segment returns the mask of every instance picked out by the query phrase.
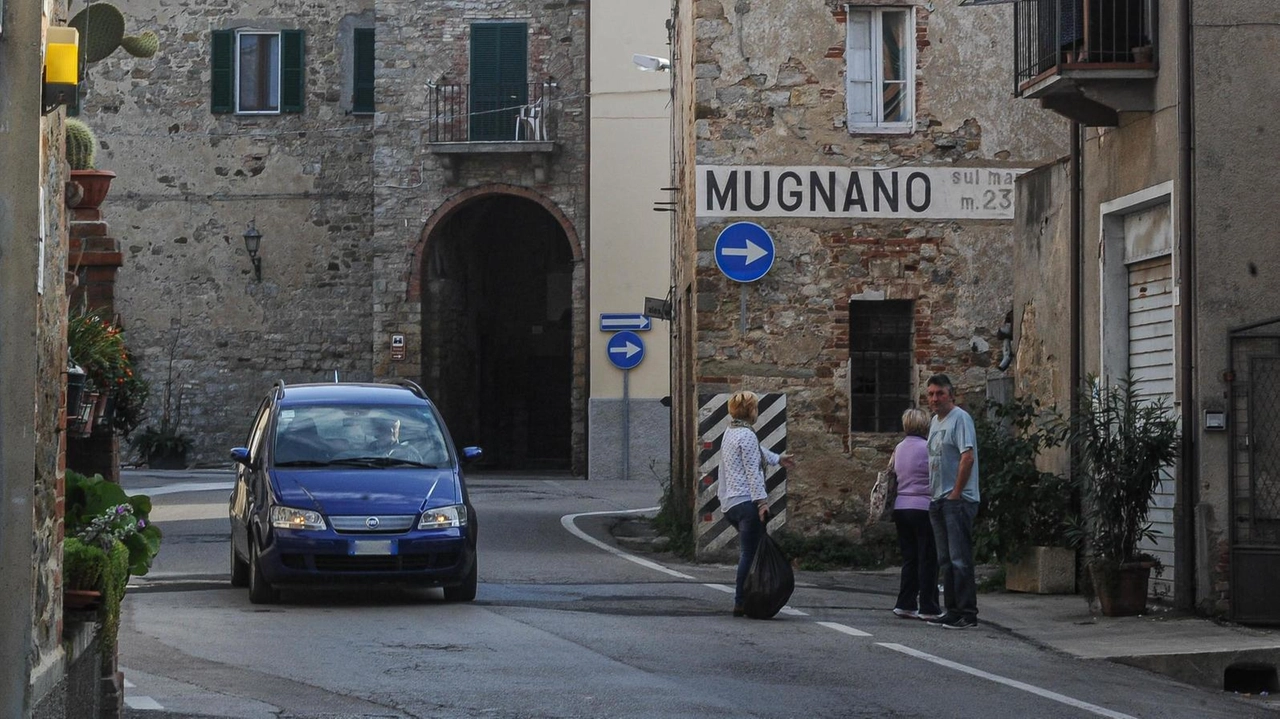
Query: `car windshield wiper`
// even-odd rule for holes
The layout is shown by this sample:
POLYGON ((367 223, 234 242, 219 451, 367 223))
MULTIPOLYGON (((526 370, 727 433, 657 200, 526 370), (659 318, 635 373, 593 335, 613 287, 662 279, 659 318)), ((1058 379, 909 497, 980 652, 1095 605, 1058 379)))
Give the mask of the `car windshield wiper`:
POLYGON ((279 467, 322 467, 329 466, 331 463, 327 461, 313 460, 290 460, 292 461, 276 462, 274 466, 279 467))
POLYGON ((333 460, 330 464, 348 466, 371 467, 383 468, 397 466, 408 466, 426 468, 439 468, 434 465, 396 457, 357 457, 355 458, 345 458, 333 460))

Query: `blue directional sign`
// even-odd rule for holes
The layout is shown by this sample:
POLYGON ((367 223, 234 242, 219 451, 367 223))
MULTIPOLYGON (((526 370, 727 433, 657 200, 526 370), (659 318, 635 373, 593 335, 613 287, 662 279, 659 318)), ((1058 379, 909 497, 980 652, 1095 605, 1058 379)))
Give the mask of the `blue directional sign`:
POLYGON ((613 332, 625 330, 638 331, 648 331, 652 328, 650 318, 641 313, 600 313, 600 330, 606 332, 613 332))
POLYGON ((769 233, 760 225, 750 222, 737 222, 726 227, 719 235, 715 244, 714 253, 716 264, 723 274, 732 280, 744 283, 753 282, 763 277, 771 269, 775 255, 775 248, 773 240, 769 233))
POLYGON ((630 331, 620 331, 613 335, 607 343, 607 356, 611 363, 620 369, 629 370, 639 365, 644 357, 644 344, 640 336, 630 331))

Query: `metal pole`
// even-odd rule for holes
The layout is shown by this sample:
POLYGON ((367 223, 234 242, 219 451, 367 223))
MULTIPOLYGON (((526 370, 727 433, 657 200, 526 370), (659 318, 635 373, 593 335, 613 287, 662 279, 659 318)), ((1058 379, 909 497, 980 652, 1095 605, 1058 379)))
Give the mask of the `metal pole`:
POLYGON ((745 336, 747 329, 747 285, 744 283, 740 283, 740 332, 745 336))
POLYGON ((623 413, 622 426, 622 480, 629 480, 630 438, 630 417, 629 394, 629 378, 630 370, 623 370, 623 404, 622 409, 623 413))

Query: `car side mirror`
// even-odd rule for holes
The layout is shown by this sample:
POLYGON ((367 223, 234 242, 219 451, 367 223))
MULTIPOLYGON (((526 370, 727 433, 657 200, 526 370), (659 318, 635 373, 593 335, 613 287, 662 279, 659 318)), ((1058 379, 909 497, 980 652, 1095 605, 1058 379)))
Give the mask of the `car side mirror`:
POLYGON ((483 457, 483 451, 480 447, 474 446, 463 447, 463 455, 464 461, 471 462, 479 460, 483 457))
POLYGON ((251 469, 254 468, 250 458, 249 448, 245 447, 237 447, 230 450, 230 455, 233 461, 251 469))

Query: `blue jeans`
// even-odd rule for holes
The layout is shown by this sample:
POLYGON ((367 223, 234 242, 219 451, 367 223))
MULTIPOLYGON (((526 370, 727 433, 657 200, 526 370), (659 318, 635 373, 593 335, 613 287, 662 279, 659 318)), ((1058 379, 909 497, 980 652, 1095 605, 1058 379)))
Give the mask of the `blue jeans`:
POLYGON ((734 607, 743 607, 743 587, 759 545, 765 526, 759 517, 759 511, 755 502, 747 501, 735 505, 724 512, 724 516, 736 527, 739 534, 740 556, 737 573, 734 598, 734 607))
POLYGON ((972 544, 973 524, 978 508, 978 503, 965 500, 944 499, 934 499, 930 505, 929 514, 938 554, 938 564, 943 569, 944 605, 947 615, 960 615, 975 621, 977 614, 977 596, 972 544))

